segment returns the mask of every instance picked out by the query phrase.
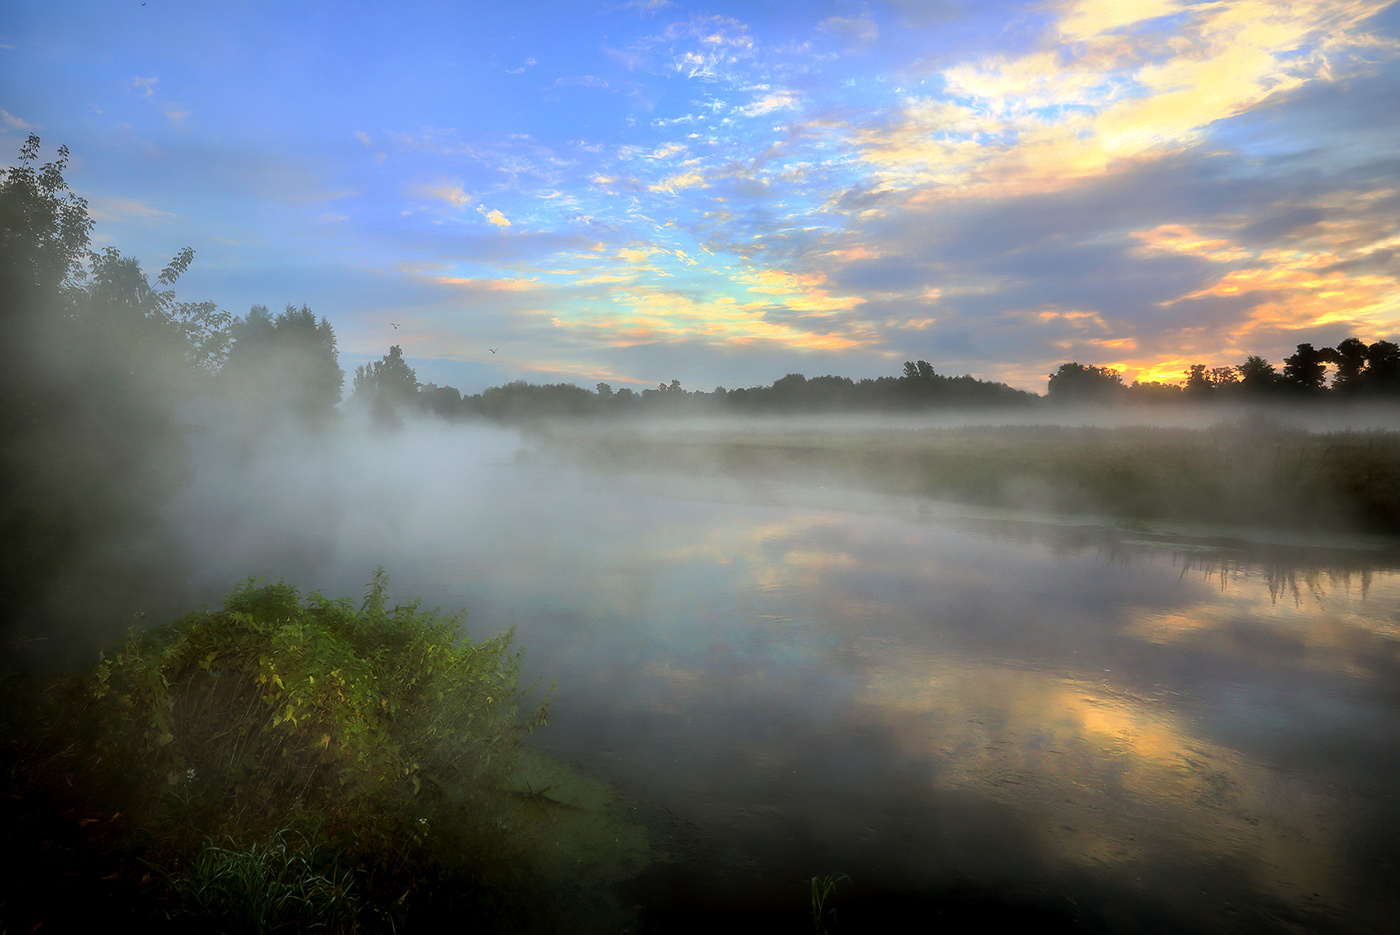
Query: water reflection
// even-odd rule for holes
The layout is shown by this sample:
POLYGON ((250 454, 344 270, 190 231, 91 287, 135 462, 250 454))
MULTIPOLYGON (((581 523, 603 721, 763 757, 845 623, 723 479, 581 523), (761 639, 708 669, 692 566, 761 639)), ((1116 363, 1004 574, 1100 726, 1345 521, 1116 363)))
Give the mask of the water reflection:
POLYGON ((814 873, 840 869, 865 885, 926 893, 966 884, 1069 903, 1083 924, 1236 929, 1290 924, 1346 929, 1385 918, 1398 907, 1382 866, 1400 856, 1388 786, 1397 759, 1400 579, 1390 570, 1267 568, 1217 554, 1148 545, 1076 546, 894 515, 766 504, 635 499, 594 491, 611 504, 592 548, 545 567, 570 569, 542 595, 502 597, 540 669, 560 678, 559 721, 541 740, 695 823, 708 846, 691 872, 714 875, 716 892, 774 898, 814 873))

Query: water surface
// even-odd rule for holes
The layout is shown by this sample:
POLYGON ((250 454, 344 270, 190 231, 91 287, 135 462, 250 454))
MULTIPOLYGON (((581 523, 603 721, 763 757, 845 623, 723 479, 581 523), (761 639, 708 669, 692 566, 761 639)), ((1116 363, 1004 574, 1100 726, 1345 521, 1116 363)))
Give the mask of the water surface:
MULTIPOLYGON (((656 863, 636 892, 659 907, 701 904, 757 913, 768 907, 805 906, 808 878, 840 871, 852 917, 885 901, 1017 911, 1048 922, 1089 929, 1386 931, 1400 915, 1400 812, 1394 794, 1400 759, 1400 581, 1390 554, 1244 551, 1114 531, 974 520, 904 500, 608 477, 516 464, 504 449, 491 459, 462 455, 459 472, 379 475, 367 465, 326 495, 336 518, 309 573, 327 588, 354 593, 374 562, 389 565, 397 586, 437 605, 466 608, 476 633, 515 627, 530 673, 558 683, 551 726, 531 741, 613 783, 667 821, 653 829, 656 863)), ((249 542, 266 536, 253 509, 241 517, 249 542)))

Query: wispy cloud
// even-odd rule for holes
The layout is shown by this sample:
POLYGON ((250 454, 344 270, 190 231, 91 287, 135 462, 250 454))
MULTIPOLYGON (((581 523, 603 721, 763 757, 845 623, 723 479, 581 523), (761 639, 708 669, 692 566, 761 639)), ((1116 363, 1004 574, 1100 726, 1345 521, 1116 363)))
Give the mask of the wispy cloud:
POLYGON ((879 27, 869 13, 865 12, 859 16, 833 16, 823 20, 817 26, 818 31, 840 36, 854 43, 865 44, 874 42, 879 36, 879 27))
POLYGON ((654 14, 665 9, 677 8, 679 4, 673 0, 629 0, 610 8, 607 12, 630 11, 646 14, 654 14))
POLYGON ((554 83, 554 87, 566 87, 575 86, 602 89, 611 89, 609 82, 602 78, 590 75, 559 77, 554 83))
POLYGON ((99 195, 87 196, 88 212, 93 218, 100 221, 119 221, 132 219, 153 220, 160 220, 177 217, 173 212, 160 209, 139 200, 99 195))
POLYGON ((160 81, 160 77, 146 77, 136 76, 131 79, 130 87, 143 91, 143 96, 149 97, 154 94, 155 85, 160 81))
POLYGON ((768 91, 750 105, 739 108, 738 112, 746 116, 756 116, 779 110, 790 110, 798 106, 799 98, 794 92, 785 90, 768 91))
POLYGON ((22 131, 31 132, 37 128, 34 125, 15 116, 6 110, 0 109, 0 120, 7 127, 22 131))
POLYGON ((465 191, 460 181, 440 181, 408 186, 406 192, 409 196, 422 201, 442 203, 453 209, 461 210, 474 201, 473 196, 465 191))
POLYGON ((533 57, 527 57, 519 67, 512 69, 506 69, 507 73, 512 74, 520 74, 533 67, 537 64, 537 60, 533 57))

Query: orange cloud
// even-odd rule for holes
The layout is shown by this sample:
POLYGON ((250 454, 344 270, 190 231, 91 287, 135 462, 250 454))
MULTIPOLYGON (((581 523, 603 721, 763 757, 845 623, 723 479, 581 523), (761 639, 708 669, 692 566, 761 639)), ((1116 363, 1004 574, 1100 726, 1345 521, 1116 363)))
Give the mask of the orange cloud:
POLYGON ((1234 0, 1188 5, 1169 0, 1129 4, 1087 0, 1067 7, 1047 47, 1013 59, 999 57, 959 64, 942 72, 945 97, 909 97, 891 126, 853 131, 853 142, 874 172, 877 190, 918 190, 923 200, 1005 196, 1058 189, 1078 179, 1110 173, 1144 159, 1156 159, 1200 142, 1211 126, 1311 81, 1337 81, 1348 73, 1350 60, 1361 52, 1394 54, 1397 44, 1365 32, 1365 20, 1387 5, 1386 0, 1308 0, 1287 4, 1258 0, 1234 0), (1174 17, 1169 25, 1154 23, 1162 17, 1174 17))

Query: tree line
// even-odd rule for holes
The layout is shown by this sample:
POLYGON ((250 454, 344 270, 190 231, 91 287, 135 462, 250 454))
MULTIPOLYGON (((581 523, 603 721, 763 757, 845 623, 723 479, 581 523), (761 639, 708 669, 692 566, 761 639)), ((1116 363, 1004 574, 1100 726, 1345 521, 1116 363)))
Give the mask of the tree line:
POLYGON ((770 385, 733 389, 717 386, 712 392, 687 390, 676 380, 638 391, 597 382, 593 392, 571 383, 535 384, 520 380, 488 388, 479 394, 465 395, 454 387, 418 383, 414 372, 403 359, 401 348, 395 346, 378 362, 358 368, 350 404, 367 406, 379 421, 394 423, 406 412, 429 413, 446 419, 486 419, 508 423, 547 417, 585 417, 694 414, 781 414, 886 411, 909 411, 945 407, 1025 406, 1038 401, 1038 396, 1000 383, 979 380, 969 375, 953 377, 938 374, 927 361, 905 362, 902 375, 858 379, 829 375, 809 378, 799 373, 788 374, 770 385))
POLYGON ((1284 360, 1282 371, 1262 357, 1252 355, 1236 366, 1212 367, 1198 363, 1190 366, 1180 384, 1153 381, 1125 384, 1118 370, 1075 362, 1062 364, 1049 378, 1047 396, 1051 401, 1138 402, 1186 401, 1335 400, 1394 399, 1400 396, 1400 345, 1384 339, 1369 343, 1352 336, 1332 347, 1315 347, 1310 343, 1297 344, 1295 353, 1284 360))

